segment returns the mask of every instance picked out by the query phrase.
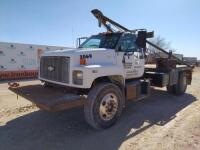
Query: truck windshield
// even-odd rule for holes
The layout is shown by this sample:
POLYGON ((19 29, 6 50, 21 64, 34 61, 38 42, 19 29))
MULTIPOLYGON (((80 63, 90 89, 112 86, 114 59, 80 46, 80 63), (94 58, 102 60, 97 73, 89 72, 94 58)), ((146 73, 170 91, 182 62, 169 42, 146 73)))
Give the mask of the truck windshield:
POLYGON ((101 34, 92 36, 89 38, 78 47, 81 48, 106 48, 113 49, 115 48, 117 43, 119 39, 121 34, 119 33, 114 33, 116 34, 109 33, 111 34, 101 34))

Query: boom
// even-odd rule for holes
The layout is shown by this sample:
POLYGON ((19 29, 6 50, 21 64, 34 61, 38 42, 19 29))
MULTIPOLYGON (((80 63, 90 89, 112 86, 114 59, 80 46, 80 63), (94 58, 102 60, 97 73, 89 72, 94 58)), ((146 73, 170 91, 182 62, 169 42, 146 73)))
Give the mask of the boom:
POLYGON ((176 60, 179 64, 186 65, 186 66, 191 67, 190 65, 183 61, 178 58, 170 53, 166 51, 160 47, 147 40, 146 39, 146 43, 157 49, 162 52, 168 55, 168 56, 173 58, 176 59, 176 60))
MULTIPOLYGON (((117 32, 111 26, 111 25, 118 29, 119 31, 124 32, 136 33, 138 30, 138 39, 140 34, 141 36, 140 38, 143 40, 145 40, 145 46, 141 47, 145 49, 146 49, 146 43, 157 49, 162 52, 168 55, 168 56, 173 58, 176 59, 177 63, 180 64, 185 65, 189 67, 191 67, 191 66, 178 58, 175 56, 171 54, 173 53, 168 52, 160 47, 151 42, 145 39, 153 37, 154 33, 155 32, 147 32, 146 29, 138 29, 130 30, 116 22, 109 18, 103 15, 103 14, 100 10, 96 9, 95 9, 90 12, 98 19, 99 25, 100 28, 102 23, 107 30, 107 32, 117 32)), ((140 40, 139 40, 140 42, 142 41, 140 40)))
POLYGON ((109 26, 112 25, 119 29, 121 31, 127 32, 131 32, 130 30, 124 27, 118 23, 103 15, 103 14, 100 10, 96 9, 95 9, 90 12, 96 17, 99 22, 99 26, 100 28, 102 23, 103 24, 107 30, 107 31, 111 32, 115 32, 116 31, 109 26), (108 21, 110 24, 107 24, 108 21))

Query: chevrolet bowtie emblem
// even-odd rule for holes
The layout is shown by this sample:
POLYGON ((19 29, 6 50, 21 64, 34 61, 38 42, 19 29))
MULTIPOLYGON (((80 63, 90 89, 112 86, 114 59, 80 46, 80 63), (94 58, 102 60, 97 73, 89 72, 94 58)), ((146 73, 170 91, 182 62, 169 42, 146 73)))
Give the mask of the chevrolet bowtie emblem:
POLYGON ((54 67, 53 66, 49 66, 48 69, 50 72, 54 71, 54 67))

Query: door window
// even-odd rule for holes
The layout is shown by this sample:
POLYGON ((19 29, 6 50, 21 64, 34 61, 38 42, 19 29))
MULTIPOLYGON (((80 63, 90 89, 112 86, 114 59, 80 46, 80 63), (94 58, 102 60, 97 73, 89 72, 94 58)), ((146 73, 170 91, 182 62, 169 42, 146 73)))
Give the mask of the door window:
POLYGON ((131 34, 124 34, 121 39, 119 43, 119 51, 126 52, 132 52, 136 50, 137 48, 136 42, 135 44, 136 39, 135 35, 131 34))

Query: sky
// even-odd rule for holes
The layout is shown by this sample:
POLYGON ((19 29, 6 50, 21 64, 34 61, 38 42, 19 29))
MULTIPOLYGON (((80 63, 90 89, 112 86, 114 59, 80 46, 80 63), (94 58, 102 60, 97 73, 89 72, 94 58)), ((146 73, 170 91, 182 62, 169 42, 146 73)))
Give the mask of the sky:
POLYGON ((6 42, 36 44, 54 45, 59 46, 74 47, 76 43, 76 38, 84 36, 89 36, 106 30, 103 28, 99 28, 97 21, 90 12, 93 9, 100 9, 105 15, 126 27, 130 29, 145 28, 149 31, 153 30, 156 36, 160 36, 166 39, 167 42, 170 42, 170 47, 176 50, 176 53, 181 53, 185 56, 194 56, 200 58, 200 0, 0 0, 0 42, 6 42))

